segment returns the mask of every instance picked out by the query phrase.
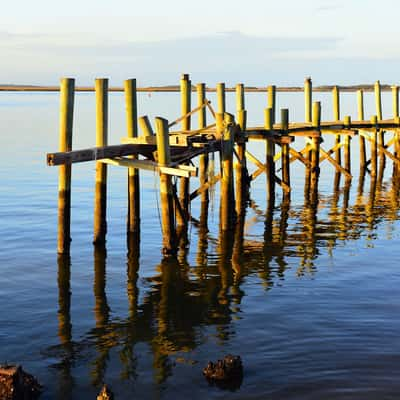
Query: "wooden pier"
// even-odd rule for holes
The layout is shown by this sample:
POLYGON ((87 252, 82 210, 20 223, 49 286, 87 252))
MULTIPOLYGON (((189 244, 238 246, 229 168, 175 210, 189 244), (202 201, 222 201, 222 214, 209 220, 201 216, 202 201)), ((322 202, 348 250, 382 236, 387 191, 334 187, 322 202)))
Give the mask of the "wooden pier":
MULTIPOLYGON (((276 110, 276 95, 283 89, 270 86, 263 89, 267 93, 264 124, 260 126, 248 126, 244 92, 257 91, 240 84, 228 90, 223 82, 210 89, 203 83, 193 86, 188 75, 183 74, 178 88, 181 95, 181 113, 173 122, 159 116, 151 122, 146 115, 138 117, 140 106, 137 101, 137 89, 135 79, 125 80, 124 89, 126 104, 127 134, 118 145, 108 145, 108 79, 97 79, 95 83, 96 111, 96 139, 94 148, 72 150, 72 141, 75 83, 73 79, 62 79, 60 89, 60 152, 47 154, 47 165, 60 166, 59 183, 58 254, 70 254, 71 178, 71 164, 92 161, 96 163, 94 226, 94 244, 104 244, 106 240, 107 178, 107 165, 127 167, 128 182, 127 191, 127 233, 138 237, 140 230, 140 200, 139 169, 158 172, 160 180, 161 217, 164 255, 176 255, 179 246, 185 246, 189 222, 192 218, 190 202, 200 196, 202 219, 199 224, 206 229, 209 203, 209 190, 216 184, 220 183, 220 229, 222 234, 232 232, 242 220, 241 216, 247 204, 252 183, 262 174, 266 174, 265 197, 268 209, 273 209, 278 186, 282 192, 284 202, 289 202, 291 193, 291 164, 296 161, 304 165, 305 177, 304 189, 306 202, 315 207, 318 202, 318 187, 320 171, 328 163, 336 170, 335 189, 342 174, 348 184, 351 180, 354 169, 359 168, 361 174, 369 173, 373 182, 383 174, 386 157, 393 162, 393 176, 397 180, 400 168, 400 144, 399 91, 397 86, 381 86, 378 80, 373 86, 364 85, 342 88, 338 86, 320 87, 318 91, 332 91, 333 121, 321 121, 321 103, 312 101, 313 90, 311 79, 307 78, 303 86, 305 122, 291 122, 289 109, 276 110), (357 120, 340 114, 340 92, 357 91, 357 120), (382 90, 392 90, 392 119, 382 120, 382 90), (376 102, 376 114, 367 119, 364 115, 364 91, 373 91, 376 102), (265 152, 261 159, 250 152, 247 145, 252 140, 263 141, 265 152), (236 92, 236 110, 231 113, 226 108, 226 94, 227 90, 236 92), (208 167, 215 155, 219 155, 221 173, 210 176, 208 167), (359 140, 359 165, 354 165, 351 150, 351 139, 359 140), (334 135, 334 145, 330 148, 326 147, 324 139, 327 135, 334 135), (210 91, 216 92, 216 105, 210 103, 206 95, 210 91), (199 186, 194 189, 190 187, 191 177, 199 177, 199 186), (294 142, 301 139, 305 146, 300 150, 294 147, 294 142), (198 127, 192 127, 191 117, 197 113, 198 127), (197 104, 191 105, 192 92, 197 92, 197 104), (179 177, 179 188, 173 183, 172 176, 179 177), (249 164, 255 164, 256 171, 249 173, 249 164)), ((172 86, 164 91, 174 91, 172 86)))

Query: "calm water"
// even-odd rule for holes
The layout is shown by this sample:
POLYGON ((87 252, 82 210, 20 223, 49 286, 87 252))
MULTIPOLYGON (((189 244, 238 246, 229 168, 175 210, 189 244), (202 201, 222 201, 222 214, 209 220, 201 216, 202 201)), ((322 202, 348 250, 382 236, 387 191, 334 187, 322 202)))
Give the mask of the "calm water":
MULTIPOLYGON (((126 173, 124 169, 110 168, 107 251, 95 250, 92 245, 94 165, 90 163, 73 166, 72 250, 70 259, 56 258, 57 168, 45 167, 45 153, 58 149, 58 94, 12 94, 2 93, 0 100, 0 146, 2 159, 0 173, 0 362, 20 363, 45 385, 43 399, 94 399, 103 381, 111 385, 118 399, 188 398, 285 399, 397 399, 400 392, 400 307, 399 196, 391 181, 392 164, 388 162, 383 179, 374 186, 366 175, 364 182, 357 172, 357 161, 351 186, 345 186, 343 177, 339 190, 333 191, 334 172, 331 166, 323 164, 320 187, 320 202, 317 210, 304 206, 302 166, 293 164, 293 193, 290 205, 281 204, 280 192, 274 210, 265 210, 265 177, 261 176, 254 182, 241 236, 239 227, 232 237, 220 237, 218 227, 218 188, 211 201, 208 231, 201 229, 195 220, 189 228, 190 247, 179 255, 179 262, 162 262, 160 250, 161 238, 157 204, 158 178, 149 172, 141 174, 142 230, 139 247, 133 240, 127 244, 125 232, 126 208, 126 173), (225 390, 208 385, 200 372, 208 361, 217 359, 227 353, 241 354, 245 371, 241 387, 225 390)), ((77 94, 73 148, 91 147, 94 142, 94 100, 92 94, 77 94)), ((160 115, 173 120, 179 115, 179 98, 174 94, 140 95, 140 114, 160 115)), ((110 143, 117 143, 125 133, 123 95, 113 93, 110 98, 110 143)), ((303 114, 301 94, 278 94, 279 106, 290 106, 292 119, 302 120, 303 114)), ((262 123, 264 95, 254 94, 247 97, 250 124, 262 123)), ((342 107, 355 117, 355 94, 342 97, 342 107)), ((323 101, 323 118, 330 119, 330 96, 319 94, 316 98, 323 101)), ((200 220, 200 204, 194 201, 191 211, 195 219, 200 220)), ((372 113, 373 98, 366 94, 367 114, 372 113)), ((258 143, 251 145, 252 153, 263 154, 258 143)), ((358 142, 356 138, 351 146, 357 159, 358 142)), ((383 100, 390 107, 390 98, 384 95, 383 100)), ((233 97, 227 100, 232 111, 233 97)), ((329 139, 322 145, 328 149, 329 139)))

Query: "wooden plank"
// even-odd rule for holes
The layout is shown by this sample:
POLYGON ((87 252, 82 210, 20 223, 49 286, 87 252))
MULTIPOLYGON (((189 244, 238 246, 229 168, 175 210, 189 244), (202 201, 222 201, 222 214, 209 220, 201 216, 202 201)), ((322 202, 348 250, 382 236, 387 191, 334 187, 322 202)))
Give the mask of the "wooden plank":
POLYGON ((197 107, 178 118, 174 121, 170 123, 169 122, 169 127, 171 127, 175 125, 189 117, 195 113, 201 110, 205 107, 206 107, 208 103, 212 103, 210 101, 206 100, 205 101, 202 105, 197 106, 197 107))
POLYGON ((252 154, 247 150, 246 150, 245 154, 248 159, 260 168, 266 168, 265 164, 264 164, 260 161, 252 154))
MULTIPOLYGON (((377 149, 380 151, 381 151, 394 162, 396 163, 400 163, 400 160, 387 150, 388 145, 377 145, 377 149)), ((373 143, 373 141, 370 136, 363 136, 371 143, 373 143)))
POLYGON ((289 159, 291 163, 293 159, 294 158, 300 161, 305 165, 308 167, 311 167, 310 161, 303 157, 301 152, 299 152, 292 148, 290 148, 289 151, 293 156, 294 157, 289 159))
POLYGON ((221 175, 219 174, 208 181, 203 185, 194 191, 190 194, 190 200, 192 201, 202 193, 207 190, 212 186, 219 182, 221 178, 221 175))
POLYGON ((183 177, 187 178, 192 177, 197 177, 198 171, 196 167, 185 165, 178 165, 174 167, 169 167, 163 166, 153 161, 149 160, 140 160, 124 158, 116 158, 112 159, 104 159, 99 161, 110 165, 121 166, 130 168, 134 167, 135 168, 151 171, 158 171, 165 174, 183 177))
POLYGON ((95 161, 107 158, 119 157, 137 154, 144 152, 152 152, 156 148, 152 145, 146 145, 142 144, 138 145, 128 144, 124 144, 120 145, 115 145, 107 146, 63 152, 49 153, 46 155, 47 161, 47 165, 51 166, 64 165, 75 163, 91 161, 95 161))
MULTIPOLYGON (((336 152, 336 150, 343 146, 345 144, 343 143, 338 143, 328 151, 325 152, 329 155, 330 155, 336 152)), ((324 154, 321 158, 320 156, 320 163, 322 163, 327 158, 324 154)))
POLYGON ((278 183, 286 193, 290 193, 291 189, 289 185, 282 181, 279 177, 275 175, 275 179, 276 183, 278 183))
POLYGON ((325 151, 321 148, 320 147, 320 151, 325 157, 336 169, 337 170, 341 172, 345 175, 350 178, 353 176, 337 162, 325 151))

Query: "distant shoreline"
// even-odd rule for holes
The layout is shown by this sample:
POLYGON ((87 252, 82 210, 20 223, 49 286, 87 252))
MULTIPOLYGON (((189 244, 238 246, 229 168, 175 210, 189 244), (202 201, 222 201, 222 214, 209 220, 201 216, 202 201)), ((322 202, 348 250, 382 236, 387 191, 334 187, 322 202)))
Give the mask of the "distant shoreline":
MULTIPOLYGON (((14 84, 4 84, 0 86, 0 91, 13 92, 59 92, 59 86, 22 85, 14 84)), ((181 88, 177 85, 170 85, 166 86, 160 86, 138 87, 137 92, 179 92, 181 88)), ((343 86, 337 85, 338 89, 343 92, 355 92, 358 90, 362 90, 366 92, 374 92, 374 84, 361 84, 359 85, 343 86)), ((292 86, 288 87, 276 87, 276 92, 303 92, 305 88, 297 86, 292 86)), ((313 92, 329 92, 336 86, 332 85, 325 85, 313 87, 313 92)), ((245 92, 266 92, 269 88, 263 87, 245 86, 245 92)), ((76 92, 94 92, 94 87, 90 86, 77 86, 75 89, 76 92)), ((109 92, 123 92, 125 88, 121 87, 110 87, 109 92)), ((391 91, 392 85, 381 84, 381 91, 391 91)), ((206 92, 215 92, 217 88, 213 87, 207 87, 206 92)), ((235 87, 227 87, 225 92, 235 92, 235 87)), ((196 87, 192 85, 192 91, 196 91, 196 87)))

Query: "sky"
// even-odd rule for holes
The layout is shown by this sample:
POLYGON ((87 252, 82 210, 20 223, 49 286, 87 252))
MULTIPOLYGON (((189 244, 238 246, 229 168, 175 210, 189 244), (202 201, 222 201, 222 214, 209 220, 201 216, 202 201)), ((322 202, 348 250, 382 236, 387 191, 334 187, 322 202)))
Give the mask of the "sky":
POLYGON ((314 84, 346 84, 369 83, 379 79, 385 83, 397 83, 400 72, 400 48, 397 44, 400 37, 400 2, 396 0, 274 0, 228 0, 169 1, 153 0, 71 0, 64 2, 49 0, 15 0, 2 7, 0 15, 1 83, 40 84, 58 84, 60 77, 75 77, 78 85, 91 84, 96 77, 109 77, 111 85, 121 85, 124 79, 137 78, 139 86, 177 84, 182 73, 190 73, 193 82, 206 82, 211 85, 224 80, 229 86, 241 81, 249 85, 302 85, 305 76, 312 76, 314 84))

